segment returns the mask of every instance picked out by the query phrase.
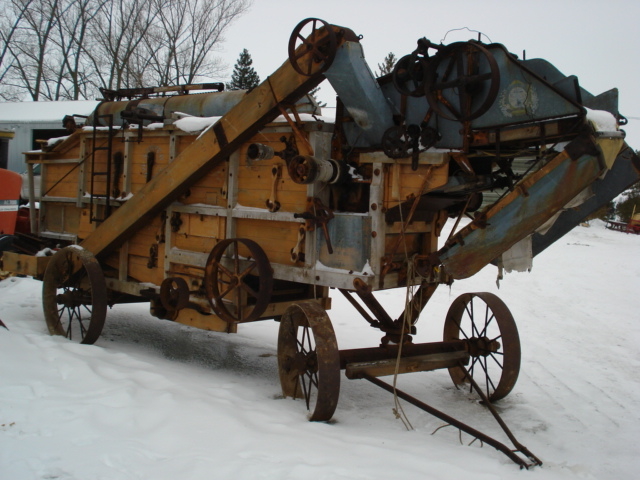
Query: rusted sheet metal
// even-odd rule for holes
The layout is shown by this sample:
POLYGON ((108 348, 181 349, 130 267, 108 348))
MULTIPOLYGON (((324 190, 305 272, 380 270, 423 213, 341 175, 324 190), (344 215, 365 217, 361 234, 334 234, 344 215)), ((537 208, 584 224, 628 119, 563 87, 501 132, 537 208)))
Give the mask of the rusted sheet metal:
POLYGON ((247 93, 243 90, 238 91, 218 92, 187 95, 178 95, 101 103, 91 117, 92 120, 97 115, 114 114, 114 124, 118 125, 122 123, 121 114, 146 112, 147 116, 155 115, 160 118, 170 118, 175 111, 195 116, 204 117, 222 116, 242 100, 247 93))
POLYGON ((593 195, 579 206, 563 211, 553 225, 544 233, 534 233, 532 239, 533 256, 537 255, 564 235, 598 209, 607 204, 622 192, 640 180, 640 158, 629 146, 625 144, 612 166, 603 178, 596 180, 591 186, 593 195))
POLYGON ((447 274, 455 279, 469 278, 551 218, 603 173, 605 166, 601 152, 590 135, 585 134, 578 137, 568 145, 565 150, 540 169, 530 175, 517 185, 514 190, 490 207, 452 238, 449 244, 436 253, 447 274))

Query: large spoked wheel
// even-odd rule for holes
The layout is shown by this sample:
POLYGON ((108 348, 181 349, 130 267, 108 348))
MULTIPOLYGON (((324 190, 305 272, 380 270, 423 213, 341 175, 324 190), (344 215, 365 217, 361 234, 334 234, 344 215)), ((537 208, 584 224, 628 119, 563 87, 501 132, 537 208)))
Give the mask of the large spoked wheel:
POLYGON ((331 65, 335 57, 337 50, 337 36, 331 25, 321 19, 309 18, 300 22, 293 31, 289 41, 288 49, 289 59, 294 69, 302 75, 311 76, 313 72, 314 64, 322 64, 317 73, 325 72, 331 65))
POLYGON ((452 44, 433 57, 431 63, 426 80, 425 93, 430 107, 442 117, 450 120, 469 121, 479 117, 488 111, 497 97, 500 84, 500 77, 498 64, 491 52, 476 42, 461 42, 452 44))
POLYGON ((74 246, 69 246, 60 250, 52 257, 47 266, 43 279, 43 306, 45 318, 50 334, 64 336, 71 340, 84 344, 93 344, 98 338, 104 325, 108 301, 106 283, 102 270, 98 262, 90 252, 74 246))
POLYGON ((278 341, 278 362, 281 385, 284 397, 304 398, 310 415, 309 421, 327 421, 331 419, 338 403, 340 380, 340 361, 336 338, 331 322, 325 311, 318 303, 310 301, 298 303, 288 308, 281 320, 278 341))
POLYGON ((205 287, 210 304, 214 312, 225 321, 232 323, 248 322, 258 320, 269 304, 273 287, 273 272, 269 261, 263 249, 254 241, 247 239, 227 239, 219 242, 212 250, 207 261, 205 272, 205 287))
MULTIPOLYGON (((447 314, 444 327, 443 341, 459 340, 465 341, 471 358, 467 370, 491 402, 504 398, 513 388, 517 380, 520 368, 521 356, 519 336, 514 319, 506 305, 494 294, 484 292, 463 294, 454 301, 447 314)), ((469 385, 472 391, 469 379, 461 367, 453 367, 448 370, 455 385, 469 385)))

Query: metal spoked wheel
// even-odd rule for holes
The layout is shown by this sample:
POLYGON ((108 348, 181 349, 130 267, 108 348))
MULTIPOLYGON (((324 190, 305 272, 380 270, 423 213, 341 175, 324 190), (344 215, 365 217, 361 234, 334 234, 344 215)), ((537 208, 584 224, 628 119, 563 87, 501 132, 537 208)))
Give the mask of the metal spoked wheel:
POLYGON ((476 42, 460 42, 449 45, 432 58, 426 81, 425 92, 429 106, 443 118, 460 121, 469 121, 479 117, 489 110, 497 96, 500 84, 500 76, 498 64, 491 52, 476 42))
MULTIPOLYGON (((517 380, 520 368, 521 356, 519 336, 514 319, 506 305, 494 294, 484 292, 480 293, 467 293, 460 296, 453 302, 447 314, 444 327, 443 341, 465 340, 472 362, 467 366, 467 370, 491 402, 504 398, 513 388, 517 380)), ((459 367, 449 368, 450 376, 456 385, 469 385, 472 390, 469 380, 464 370, 459 367)))
POLYGON ((205 270, 205 287, 210 304, 214 312, 225 321, 232 323, 250 322, 258 319, 268 306, 273 288, 273 272, 269 261, 263 249, 253 240, 239 238, 222 240, 213 248, 208 258, 205 270))
POLYGON ((47 266, 43 279, 43 306, 45 319, 51 335, 63 335, 71 340, 84 344, 93 344, 98 338, 104 325, 108 301, 106 283, 102 270, 98 262, 90 252, 75 246, 69 246, 60 250, 52 257, 47 266))
POLYGON ((327 421, 331 419, 338 403, 340 380, 340 361, 336 338, 331 322, 324 309, 317 302, 310 301, 293 305, 287 309, 281 320, 278 341, 278 361, 281 385, 284 397, 304 398, 310 415, 309 421, 327 421))
POLYGON ((311 76, 313 72, 314 64, 322 64, 318 72, 319 73, 325 72, 331 65, 335 57, 337 50, 337 36, 331 25, 321 19, 313 18, 307 18, 299 23, 294 29, 290 38, 288 47, 289 59, 294 69, 302 75, 311 76))
POLYGON ((395 87, 401 94, 409 96, 419 97, 424 95, 425 83, 429 66, 426 58, 413 54, 405 56, 398 60, 392 71, 392 80, 395 87))

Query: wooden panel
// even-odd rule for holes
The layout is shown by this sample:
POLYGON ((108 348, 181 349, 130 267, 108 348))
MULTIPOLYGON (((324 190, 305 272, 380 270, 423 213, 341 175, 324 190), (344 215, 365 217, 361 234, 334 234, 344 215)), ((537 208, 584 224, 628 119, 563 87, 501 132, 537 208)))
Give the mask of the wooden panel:
POLYGON ((226 217, 212 216, 192 214, 181 214, 181 219, 183 222, 179 230, 173 236, 172 244, 178 248, 198 252, 209 253, 218 240, 224 238, 226 227, 226 217))
POLYGON ((42 187, 42 193, 48 196, 75 198, 77 197, 77 182, 79 169, 77 163, 66 163, 62 164, 48 164, 42 165, 46 172, 43 174, 44 184, 42 187))
POLYGON ((183 196, 181 202, 185 204, 203 204, 227 207, 227 178, 228 166, 227 162, 223 162, 215 167, 212 171, 205 175, 196 183, 188 189, 188 196, 183 196))
POLYGON ((83 208, 79 219, 78 234, 77 234, 79 239, 83 239, 87 237, 95 228, 95 224, 89 222, 90 217, 89 214, 89 208, 83 208))
MULTIPOLYGON (((287 265, 293 265, 291 258, 291 249, 296 245, 298 232, 299 224, 295 223, 255 220, 251 219, 238 219, 236 226, 236 237, 241 238, 248 238, 257 242, 265 252, 271 263, 281 263, 287 265)), ((247 256, 248 252, 241 252, 241 255, 247 256)))
POLYGON ((228 323, 214 314, 207 315, 199 313, 195 310, 186 308, 179 311, 177 316, 174 321, 182 324, 201 329, 210 331, 235 333, 237 330, 237 325, 228 323))
POLYGON ((448 177, 448 164, 438 165, 419 165, 418 170, 414 171, 411 169, 411 165, 399 164, 385 166, 386 176, 385 174, 384 205, 387 208, 391 208, 399 203, 416 196, 420 194, 421 190, 424 184, 423 194, 447 183, 448 177))
POLYGON ((243 206, 266 209, 266 201, 270 198, 274 182, 273 173, 273 168, 280 168, 280 174, 276 184, 276 200, 281 203, 280 211, 291 211, 295 212, 304 211, 306 206, 307 186, 294 183, 288 174, 286 163, 280 158, 276 156, 267 160, 250 160, 247 156, 248 146, 252 143, 259 143, 272 147, 276 152, 285 148, 285 144, 279 140, 283 135, 282 131, 256 134, 250 142, 245 143, 239 150, 238 193, 238 203, 243 206))
POLYGON ((423 252, 424 238, 429 234, 405 234, 404 238, 400 235, 385 235, 385 255, 390 255, 393 253, 394 260, 400 259, 404 259, 406 255, 411 256, 416 253, 424 254, 428 252, 423 252), (395 245, 399 245, 397 249, 395 245))
POLYGON ((46 256, 38 257, 31 255, 26 255, 6 251, 2 253, 2 269, 13 273, 31 276, 38 278, 42 278, 47 265, 51 257, 46 256))
MULTIPOLYGON (((155 285, 160 285, 164 277, 162 269, 158 267, 148 268, 148 264, 149 258, 133 255, 129 255, 129 263, 128 267, 129 271, 129 276, 140 282, 144 282, 151 283, 155 285)), ((159 248, 159 259, 163 257, 164 248, 159 248)))
MULTIPOLYGON (((111 249, 115 249, 153 216, 164 209, 175 200, 188 188, 194 185, 204 175, 223 162, 245 142, 253 136, 268 123, 279 115, 279 104, 294 101, 319 84, 324 78, 319 72, 319 65, 311 63, 310 76, 303 76, 296 72, 289 62, 285 63, 269 77, 270 78, 246 94, 243 99, 219 120, 214 127, 204 131, 149 183, 121 207, 97 229, 82 242, 82 246, 97 255, 111 249)), ((300 61, 304 62, 312 52, 302 54, 300 61)))
POLYGON ((70 233, 76 236, 80 222, 81 210, 74 205, 76 204, 64 203, 47 202, 46 207, 46 213, 43 218, 42 229, 46 231, 61 233, 70 233))

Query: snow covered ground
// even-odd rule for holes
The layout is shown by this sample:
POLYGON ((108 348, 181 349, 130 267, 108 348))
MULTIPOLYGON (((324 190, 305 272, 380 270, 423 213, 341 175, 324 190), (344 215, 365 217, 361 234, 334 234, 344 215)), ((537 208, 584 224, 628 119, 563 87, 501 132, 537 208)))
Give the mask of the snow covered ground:
MULTIPOLYGON (((601 223, 577 228, 535 259, 532 273, 509 274, 496 289, 496 269, 490 266, 471 279, 440 288, 422 316, 416 342, 439 341, 447 307, 459 294, 469 291, 492 291, 506 301, 518 323, 523 351, 522 371, 514 391, 499 404, 499 410, 518 439, 544 461, 544 466, 522 472, 509 459, 489 446, 468 445, 470 438, 449 427, 432 434, 443 422, 406 404, 404 408, 415 430, 408 432, 392 413, 393 397, 365 381, 342 381, 340 402, 332 423, 307 423, 303 402, 281 398, 276 363, 277 323, 269 321, 241 326, 237 335, 225 335, 196 330, 152 318, 144 305, 118 306, 109 311, 103 335, 94 346, 79 345, 48 334, 40 308, 40 282, 25 278, 11 278, 0 282, 0 316, 10 330, 0 329, 0 478, 4 480, 59 479, 333 479, 495 479, 499 478, 588 479, 635 478, 640 467, 640 322, 640 237, 606 230, 601 223)), ((446 371, 400 376, 398 387, 504 441, 495 423, 473 395, 454 389, 446 371)), ((340 296, 335 296, 331 315, 341 348, 376 346, 379 338, 340 296)), ((396 315, 403 309, 403 291, 383 291, 378 297, 396 315)))

